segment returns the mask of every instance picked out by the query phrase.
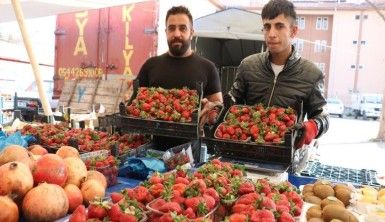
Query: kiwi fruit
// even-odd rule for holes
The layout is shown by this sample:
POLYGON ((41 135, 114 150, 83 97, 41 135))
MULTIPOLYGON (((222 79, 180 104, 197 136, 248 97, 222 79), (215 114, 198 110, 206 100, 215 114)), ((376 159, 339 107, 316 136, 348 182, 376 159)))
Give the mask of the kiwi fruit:
POLYGON ((308 222, 323 222, 325 221, 321 218, 310 218, 310 219, 306 221, 308 222))
POLYGON ((303 187, 302 192, 302 193, 311 192, 313 192, 313 186, 315 185, 311 184, 307 184, 303 187))
POLYGON ((322 200, 320 204, 322 209, 326 206, 329 205, 338 205, 344 207, 345 207, 344 203, 335 197, 334 196, 330 196, 322 200))
POLYGON ((318 184, 313 187, 313 191, 315 195, 321 199, 323 199, 329 196, 335 196, 335 193, 333 188, 332 187, 332 186, 324 184, 318 184))
POLYGON ((358 222, 357 218, 344 207, 339 205, 337 205, 331 204, 333 205, 328 205, 323 208, 322 212, 322 216, 325 221, 328 222, 332 221, 334 219, 338 219, 345 222, 358 222))
POLYGON ((313 195, 306 195, 308 196, 304 196, 304 198, 303 198, 305 202, 311 203, 315 204, 320 205, 322 200, 318 197, 313 195))
POLYGON ((308 220, 311 218, 322 218, 322 211, 319 205, 318 205, 310 207, 307 211, 306 214, 307 221, 308 220))
POLYGON ((345 206, 345 207, 349 205, 350 203, 351 195, 351 191, 347 189, 343 188, 339 188, 335 191, 335 195, 345 206))

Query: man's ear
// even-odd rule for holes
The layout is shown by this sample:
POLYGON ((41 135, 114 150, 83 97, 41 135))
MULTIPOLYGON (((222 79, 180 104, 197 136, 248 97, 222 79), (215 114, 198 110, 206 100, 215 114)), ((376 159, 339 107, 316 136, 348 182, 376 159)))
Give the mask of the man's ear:
POLYGON ((291 32, 290 37, 293 38, 297 35, 298 31, 298 26, 297 25, 293 25, 291 28, 291 32))
POLYGON ((190 40, 192 40, 194 33, 195 32, 193 28, 191 28, 191 33, 190 40))

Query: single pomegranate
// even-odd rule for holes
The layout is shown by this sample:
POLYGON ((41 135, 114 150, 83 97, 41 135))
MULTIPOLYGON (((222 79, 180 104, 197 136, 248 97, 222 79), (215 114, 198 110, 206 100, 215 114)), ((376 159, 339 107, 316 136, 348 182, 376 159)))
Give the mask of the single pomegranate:
POLYGON ((79 187, 80 187, 80 184, 86 180, 87 174, 87 169, 84 163, 81 159, 74 157, 69 157, 64 159, 65 164, 67 168, 68 174, 67 184, 73 184, 79 187))
POLYGON ((92 179, 96 180, 102 184, 105 189, 107 188, 107 182, 106 178, 101 172, 94 170, 89 170, 87 173, 87 180, 91 180, 92 179))
POLYGON ((19 211, 17 206, 15 202, 7 196, 0 196, 0 221, 3 222, 18 222, 19 218, 19 211))
POLYGON ((64 161, 62 158, 55 154, 47 154, 42 156, 37 160, 35 168, 33 172, 33 176, 35 184, 38 184, 44 182, 60 185, 58 186, 64 186, 66 183, 68 176, 68 172, 64 161))
POLYGON ((69 206, 68 199, 65 192, 63 188, 55 184, 42 183, 30 190, 25 196, 22 203, 22 211, 25 218, 29 221, 37 222, 44 221, 54 221, 66 215, 68 211, 69 206))
POLYGON ((63 159, 69 157, 77 157, 79 158, 80 156, 78 150, 76 148, 69 146, 62 146, 57 150, 56 154, 63 158, 63 159))
POLYGON ((1 153, 0 154, 0 165, 2 165, 12 161, 17 161, 29 157, 27 149, 21 146, 17 145, 10 145, 6 147, 5 147, 1 153))
POLYGON ((64 190, 66 193, 67 197, 69 201, 69 212, 73 212, 77 207, 83 203, 83 197, 80 189, 75 185, 71 184, 67 184, 64 188, 64 190))
POLYGON ((14 161, 16 162, 10 162, 1 166, 0 167, 0 195, 15 195, 17 199, 21 199, 33 186, 33 178, 30 169, 23 163, 14 161))
POLYGON ((32 145, 28 147, 28 149, 32 154, 37 155, 44 155, 48 153, 48 151, 40 145, 34 144, 36 145, 32 145))
POLYGON ((87 180, 87 181, 83 183, 81 187, 81 191, 83 196, 83 199, 85 204, 90 204, 88 203, 96 198, 103 198, 105 195, 105 189, 98 181, 94 180, 87 180))

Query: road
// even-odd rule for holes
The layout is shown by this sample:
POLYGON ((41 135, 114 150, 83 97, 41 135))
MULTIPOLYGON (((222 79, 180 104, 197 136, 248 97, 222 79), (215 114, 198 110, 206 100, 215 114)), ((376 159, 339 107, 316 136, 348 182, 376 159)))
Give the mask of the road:
POLYGON ((332 117, 330 119, 330 124, 329 131, 325 134, 319 139, 320 144, 346 144, 368 142, 377 137, 378 132, 380 124, 379 120, 375 121, 370 119, 366 120, 353 119, 332 117))
POLYGON ((385 142, 376 142, 372 140, 377 137, 380 122, 372 120, 361 120, 336 118, 332 117, 330 121, 330 126, 329 131, 318 140, 319 144, 317 151, 317 157, 321 163, 337 166, 341 166, 349 168, 362 169, 373 169, 378 171, 379 175, 385 175, 385 142))

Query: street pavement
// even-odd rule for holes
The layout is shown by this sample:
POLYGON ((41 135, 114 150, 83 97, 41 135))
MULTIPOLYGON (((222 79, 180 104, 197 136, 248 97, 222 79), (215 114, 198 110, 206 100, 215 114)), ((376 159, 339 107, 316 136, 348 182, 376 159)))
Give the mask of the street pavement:
POLYGON ((372 169, 377 171, 380 178, 385 177, 385 142, 378 141, 374 140, 377 136, 379 128, 379 121, 369 120, 361 120, 337 118, 332 117, 330 121, 330 126, 329 131, 318 140, 319 144, 318 148, 316 150, 316 157, 321 163, 329 165, 346 167, 356 169, 372 169))

